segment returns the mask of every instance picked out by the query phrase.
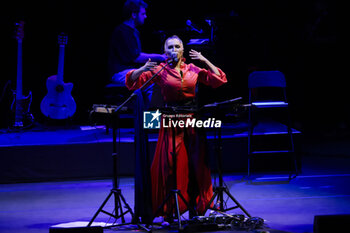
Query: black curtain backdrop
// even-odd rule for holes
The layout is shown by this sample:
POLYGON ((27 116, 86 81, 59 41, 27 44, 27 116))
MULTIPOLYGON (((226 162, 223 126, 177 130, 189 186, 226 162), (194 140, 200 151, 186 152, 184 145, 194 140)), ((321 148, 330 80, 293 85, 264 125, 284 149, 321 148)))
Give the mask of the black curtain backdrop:
MULTIPOLYGON (((146 23, 140 28, 143 51, 161 53, 165 35, 178 34, 186 44, 190 38, 208 37, 209 27, 206 20, 212 20, 215 24, 215 44, 213 48, 204 47, 199 49, 215 64, 226 72, 229 80, 227 85, 211 92, 205 102, 211 102, 243 96, 247 102, 247 77, 253 70, 281 70, 286 76, 293 117, 301 130, 329 130, 348 126, 349 114, 345 107, 345 80, 339 72, 338 58, 335 54, 335 3, 327 0, 297 1, 284 0, 280 1, 265 0, 233 1, 220 0, 207 2, 199 1, 171 1, 149 0, 146 23), (206 32, 202 35, 187 29, 185 24, 188 20, 206 32)), ((46 94, 46 78, 57 73, 58 51, 57 37, 60 32, 66 32, 68 36, 65 58, 64 81, 74 83, 72 95, 77 103, 77 110, 73 121, 78 124, 86 124, 88 120, 88 113, 93 103, 104 103, 103 88, 108 82, 107 60, 109 37, 114 27, 121 22, 121 12, 124 1, 113 1, 107 0, 90 2, 86 1, 50 0, 22 1, 9 2, 0 10, 1 38, 2 51, 1 56, 1 79, 0 86, 1 90, 8 80, 12 80, 12 87, 15 88, 16 70, 16 41, 14 37, 14 23, 20 20, 25 20, 25 37, 23 43, 23 78, 25 94, 30 89, 33 93, 33 101, 31 109, 37 121, 41 123, 44 119, 40 111, 40 103, 46 94)), ((2 107, 2 119, 7 107, 2 107)))

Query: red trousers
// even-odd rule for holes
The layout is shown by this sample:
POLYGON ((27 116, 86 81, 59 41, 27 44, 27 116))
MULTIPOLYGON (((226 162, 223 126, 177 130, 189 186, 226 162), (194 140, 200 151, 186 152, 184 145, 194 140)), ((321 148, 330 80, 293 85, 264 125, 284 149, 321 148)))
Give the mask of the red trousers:
MULTIPOLYGON (((197 133, 198 129, 190 128, 175 128, 176 160, 176 171, 174 171, 172 152, 173 152, 173 133, 171 128, 161 128, 160 130, 155 154, 151 168, 152 192, 152 201, 153 211, 154 215, 171 190, 175 188, 174 181, 174 172, 176 172, 176 189, 180 190, 185 199, 200 215, 204 213, 205 209, 213 195, 210 170, 206 153, 206 139, 205 134, 197 133)), ((156 216, 162 216, 171 215, 171 210, 174 204, 173 197, 156 216)), ((179 208, 181 213, 187 212, 187 208, 184 202, 179 197, 179 208)))

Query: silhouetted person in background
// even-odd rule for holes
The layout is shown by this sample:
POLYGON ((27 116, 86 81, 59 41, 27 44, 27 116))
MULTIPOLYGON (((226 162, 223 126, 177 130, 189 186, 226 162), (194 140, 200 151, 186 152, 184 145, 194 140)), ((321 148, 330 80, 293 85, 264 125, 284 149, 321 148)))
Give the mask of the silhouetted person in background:
POLYGON ((140 34, 136 27, 142 26, 147 17, 146 13, 147 3, 141 0, 127 0, 123 7, 123 17, 124 21, 114 29, 110 43, 109 66, 110 77, 112 82, 121 86, 125 86, 125 74, 132 69, 138 68, 142 65, 149 59, 156 62, 165 61, 166 57, 164 54, 143 53, 141 47, 140 34))

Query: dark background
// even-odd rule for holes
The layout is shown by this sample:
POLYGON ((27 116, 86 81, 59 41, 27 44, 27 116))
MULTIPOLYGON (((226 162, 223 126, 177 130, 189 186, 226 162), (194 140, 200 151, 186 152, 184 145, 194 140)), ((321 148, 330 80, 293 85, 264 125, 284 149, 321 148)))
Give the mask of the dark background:
MULTIPOLYGON (((286 76, 293 117, 297 128, 307 132, 327 134, 338 134, 347 131, 349 122, 345 80, 340 73, 339 59, 335 53, 336 37, 335 27, 336 23, 334 1, 324 0, 303 1, 299 0, 283 0, 269 1, 265 0, 215 1, 171 1, 149 0, 146 23, 140 30, 144 52, 161 52, 164 35, 177 34, 186 42, 191 38, 207 37, 186 29, 186 20, 190 20, 207 33, 209 28, 204 19, 212 19, 215 23, 215 46, 199 48, 211 61, 225 71, 230 83, 210 93, 210 101, 224 100, 242 96, 247 103, 247 78, 250 72, 256 70, 281 70, 286 76)), ((77 111, 72 121, 77 124, 88 124, 88 112, 94 103, 104 103, 104 87, 108 82, 107 65, 108 43, 113 28, 121 22, 121 11, 124 1, 116 1, 104 0, 91 2, 87 1, 49 0, 38 1, 12 1, 0 9, 1 37, 1 74, 0 88, 2 89, 8 80, 12 80, 12 87, 15 88, 16 73, 17 43, 13 35, 15 30, 14 24, 20 20, 25 20, 25 35, 23 43, 23 78, 25 95, 30 89, 33 93, 33 100, 31 110, 37 122, 42 123, 44 119, 40 111, 40 103, 46 94, 46 78, 57 73, 58 53, 57 37, 60 32, 68 33, 68 44, 65 51, 64 81, 74 83, 72 95, 77 103, 77 111)), ((6 108, 2 107, 2 115, 6 113, 6 108)))

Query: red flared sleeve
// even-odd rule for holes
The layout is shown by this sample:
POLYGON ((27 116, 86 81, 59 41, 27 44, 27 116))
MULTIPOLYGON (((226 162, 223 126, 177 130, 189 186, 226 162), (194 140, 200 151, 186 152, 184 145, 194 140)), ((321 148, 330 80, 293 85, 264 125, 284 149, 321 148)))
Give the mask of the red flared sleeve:
POLYGON ((216 88, 226 83, 227 83, 227 81, 226 74, 219 68, 217 68, 220 74, 218 75, 209 70, 203 69, 201 69, 198 75, 198 80, 206 85, 216 88))
MULTIPOLYGON (((135 70, 133 70, 129 71, 126 75, 125 83, 127 88, 130 90, 136 90, 138 89, 148 80, 156 73, 161 69, 163 68, 164 64, 165 63, 161 63, 155 70, 143 72, 139 77, 137 80, 133 81, 131 78, 132 74, 135 70)), ((157 78, 157 77, 149 83, 149 85, 155 82, 157 78)))
POLYGON ((140 88, 148 79, 149 75, 151 77, 152 75, 150 71, 144 72, 141 74, 137 80, 133 81, 131 78, 132 75, 135 70, 130 70, 126 75, 125 83, 127 88, 130 90, 136 90, 140 88))

